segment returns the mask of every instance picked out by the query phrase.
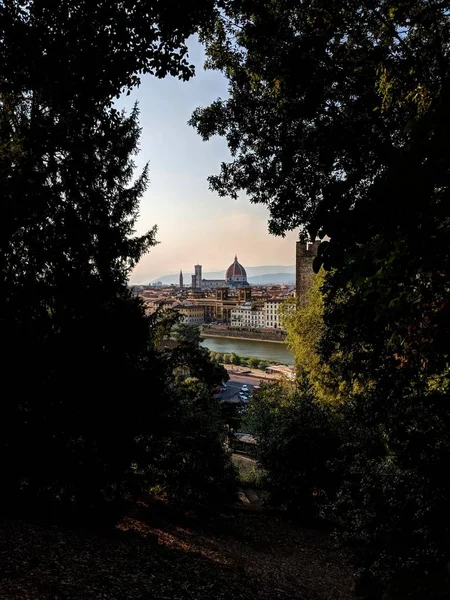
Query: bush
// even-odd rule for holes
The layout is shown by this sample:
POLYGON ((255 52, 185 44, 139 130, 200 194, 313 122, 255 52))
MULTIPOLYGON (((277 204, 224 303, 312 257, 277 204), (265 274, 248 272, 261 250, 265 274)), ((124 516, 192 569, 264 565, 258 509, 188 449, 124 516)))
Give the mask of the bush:
POLYGON ((244 459, 240 456, 236 454, 233 457, 232 461, 237 471, 239 482, 240 484, 257 488, 261 488, 264 483, 264 474, 259 466, 254 463, 244 459))
POLYGON ((224 423, 220 405, 214 400, 208 387, 195 377, 188 377, 179 388, 174 389, 175 398, 171 422, 170 432, 160 448, 158 459, 153 465, 152 478, 165 490, 169 497, 183 501, 207 503, 217 503, 233 501, 236 491, 236 473, 231 463, 230 457, 224 448, 225 436, 224 423))
POLYGON ((374 417, 371 404, 367 402, 353 402, 342 409, 346 425, 343 438, 341 458, 334 463, 343 476, 338 495, 333 507, 335 515, 341 526, 341 538, 353 546, 360 565, 360 580, 358 592, 366 597, 381 597, 384 593, 389 598, 447 598, 450 587, 449 561, 450 557, 450 515, 449 511, 450 479, 446 474, 450 460, 450 418, 449 399, 439 395, 428 396, 406 395, 399 398, 392 397, 384 404, 378 396, 378 415, 374 417))
POLYGON ((330 410, 315 401, 308 392, 300 386, 294 391, 290 385, 283 382, 263 384, 259 393, 250 400, 247 420, 251 426, 258 440, 257 457, 259 463, 266 473, 266 484, 274 503, 305 519, 316 518, 326 509, 328 502, 334 497, 337 481, 329 460, 335 457, 339 441, 336 424, 330 410))
POLYGON ((241 363, 241 357, 238 355, 234 353, 231 353, 230 358, 230 360, 231 364, 236 365, 240 365, 241 363))
POLYGON ((260 363, 260 359, 259 359, 255 357, 251 357, 248 359, 248 363, 249 367, 257 369, 259 367, 260 363))

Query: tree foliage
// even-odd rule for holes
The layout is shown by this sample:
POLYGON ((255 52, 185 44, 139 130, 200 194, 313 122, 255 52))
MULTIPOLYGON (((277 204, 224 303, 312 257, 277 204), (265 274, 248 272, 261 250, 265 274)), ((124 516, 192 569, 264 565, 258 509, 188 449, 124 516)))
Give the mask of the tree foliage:
POLYGON ((332 293, 348 295, 347 283, 362 292, 354 299, 372 308, 371 321, 385 337, 390 337, 392 353, 408 359, 429 364, 440 356, 440 371, 449 365, 445 341, 448 333, 449 313, 450 226, 448 209, 450 148, 446 142, 450 132, 450 117, 446 109, 450 92, 450 19, 446 4, 417 0, 405 2, 309 2, 300 4, 287 0, 237 3, 225 1, 214 27, 203 31, 208 67, 223 71, 229 82, 229 97, 194 112, 191 122, 205 140, 216 134, 226 137, 232 156, 231 163, 223 163, 220 175, 209 178, 213 190, 234 196, 243 189, 252 201, 268 205, 271 215, 270 230, 279 235, 300 225, 302 238, 329 235, 329 241, 322 243, 314 266, 337 267, 332 293), (434 357, 425 351, 433 346, 434 357))
MULTIPOLYGON (((206 380, 192 392, 174 375, 174 364, 183 362, 179 355, 168 360, 156 350, 162 333, 173 324, 157 315, 146 319, 141 302, 127 290, 128 273, 144 253, 155 244, 155 228, 139 238, 134 232, 140 198, 147 187, 148 171, 136 175, 133 159, 138 151, 139 129, 137 106, 127 115, 117 110, 112 100, 138 83, 141 74, 150 73, 160 78, 168 74, 187 80, 194 72, 187 59, 186 38, 211 18, 211 1, 199 0, 182 7, 172 1, 133 3, 78 0, 51 4, 34 0, 0 2, 0 191, 2 222, 0 257, 2 273, 1 318, 4 355, 5 385, 17 392, 8 394, 4 406, 0 457, 4 489, 1 502, 26 497, 86 508, 136 489, 145 479, 138 477, 164 456, 161 451, 184 401, 191 397, 205 403, 211 383, 222 376, 202 352, 192 353, 190 368, 206 380)), ((180 443, 171 450, 177 461, 184 455, 180 443)), ((219 447, 220 429, 215 430, 219 447)))
POLYGON ((173 332, 173 337, 177 340, 181 342, 188 342, 197 347, 203 342, 203 338, 201 336, 201 327, 187 323, 179 322, 175 326, 173 332))
POLYGON ((231 353, 230 356, 230 363, 237 366, 241 364, 241 357, 238 355, 234 353, 231 353))
POLYGON ((274 503, 289 510, 291 514, 303 520, 316 519, 334 498, 337 481, 331 466, 331 457, 335 456, 338 446, 337 430, 330 409, 314 399, 304 382, 299 382, 297 389, 287 382, 276 382, 263 385, 256 395, 250 401, 246 420, 258 441, 257 452, 257 459, 265 474, 265 483, 274 503))
MULTIPOLYGON (((448 455, 449 421, 448 417, 450 308, 450 219, 449 215, 450 115, 450 15, 447 2, 409 1, 362 2, 224 1, 213 27, 203 31, 208 67, 222 70, 229 82, 229 96, 195 111, 190 122, 205 140, 217 134, 226 138, 232 157, 209 182, 217 193, 234 197, 243 190, 252 201, 270 207, 269 231, 279 235, 299 226, 301 239, 324 237, 313 267, 317 273, 322 265, 327 272, 322 287, 322 297, 292 316, 290 337, 299 365, 309 377, 310 392, 323 397, 323 383, 344 401, 333 409, 342 421, 338 455, 320 457, 340 475, 334 512, 344 537, 355 544, 365 583, 360 592, 371 598, 447 597, 449 582, 448 510, 450 493, 440 460, 448 455)), ((285 460, 298 491, 309 481, 301 465, 285 460)), ((268 433, 275 447, 283 442, 275 429, 268 433)), ((268 466, 271 476, 277 478, 280 465, 268 466)), ((300 429, 292 433, 293 445, 300 429)))
POLYGON ((429 598, 442 599, 447 597, 450 586, 449 558, 450 546, 448 535, 450 520, 448 509, 450 486, 444 470, 450 455, 449 433, 450 427, 449 397, 404 386, 401 395, 395 385, 395 380, 391 379, 392 388, 366 390, 365 397, 341 406, 340 451, 330 459, 340 480, 336 499, 330 508, 340 525, 339 537, 353 547, 359 568, 358 595, 367 598, 429 598))
MULTIPOLYGON (((450 69, 449 16, 445 2, 430 3, 425 0, 394 2, 314 2, 298 3, 291 0, 234 2, 224 0, 214 26, 202 32, 207 52, 206 67, 221 70, 229 80, 229 97, 194 112, 191 122, 205 140, 216 134, 226 137, 233 161, 222 164, 220 175, 209 178, 212 188, 221 194, 235 196, 243 189, 253 202, 266 204, 271 211, 270 230, 277 235, 300 226, 304 236, 328 235, 332 241, 321 249, 319 261, 328 266, 342 263, 344 252, 362 244, 375 243, 381 231, 401 242, 402 237, 428 244, 430 231, 434 243, 442 244, 447 238, 446 227, 436 230, 436 221, 448 218, 443 199, 448 188, 448 136, 450 124, 447 111, 450 69)), ((376 245, 382 259, 387 249, 376 245)))
POLYGON ((251 357, 248 359, 248 363, 249 367, 257 369, 259 367, 260 363, 260 359, 256 357, 251 357))

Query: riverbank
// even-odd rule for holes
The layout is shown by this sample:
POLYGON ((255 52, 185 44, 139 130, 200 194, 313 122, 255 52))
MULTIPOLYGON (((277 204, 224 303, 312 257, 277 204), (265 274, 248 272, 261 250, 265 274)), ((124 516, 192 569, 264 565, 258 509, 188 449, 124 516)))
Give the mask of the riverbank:
POLYGON ((202 331, 201 336, 207 338, 207 337, 214 338, 219 338, 240 340, 251 341, 255 341, 257 342, 262 341, 270 343, 285 344, 285 341, 271 340, 263 338, 245 337, 238 335, 231 335, 229 334, 225 335, 214 333, 212 334, 202 331))
POLYGON ((232 376, 243 377, 249 377, 257 379, 260 381, 267 381, 265 382, 276 381, 282 379, 282 374, 274 373, 269 375, 265 373, 265 371, 259 369, 243 367, 239 367, 235 365, 227 364, 222 364, 227 371, 231 380, 232 376))
POLYGON ((202 335, 203 340, 202 345, 218 355, 218 361, 223 362, 236 364, 235 357, 240 357, 242 365, 249 366, 248 362, 249 358, 256 359, 261 363, 268 363, 293 365, 295 361, 294 357, 285 344, 276 343, 259 340, 239 339, 236 337, 208 336, 202 335), (235 356, 230 360, 231 355, 235 356))
POLYGON ((211 326, 207 325, 202 327, 202 337, 221 337, 227 339, 235 339, 242 340, 259 341, 283 344, 286 342, 286 334, 278 330, 266 330, 262 331, 239 329, 233 329, 226 326, 211 326))

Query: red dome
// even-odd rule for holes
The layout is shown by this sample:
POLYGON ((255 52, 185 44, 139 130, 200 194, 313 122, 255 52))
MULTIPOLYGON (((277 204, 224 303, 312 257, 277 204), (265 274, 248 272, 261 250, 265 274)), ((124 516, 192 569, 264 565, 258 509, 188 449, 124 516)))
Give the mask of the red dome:
POLYGON ((247 277, 246 271, 242 265, 238 261, 237 256, 235 256, 234 262, 230 265, 226 272, 225 277, 226 281, 231 280, 235 277, 237 277, 246 281, 247 277))

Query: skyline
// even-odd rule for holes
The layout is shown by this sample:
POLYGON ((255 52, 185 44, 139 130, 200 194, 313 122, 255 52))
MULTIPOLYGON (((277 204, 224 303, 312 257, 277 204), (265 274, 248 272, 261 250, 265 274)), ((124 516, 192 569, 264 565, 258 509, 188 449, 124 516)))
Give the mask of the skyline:
MULTIPOLYGON (((272 275, 287 274, 295 276, 295 264, 290 265, 252 265, 245 267, 247 274, 249 280, 265 275, 272 275)), ((209 270, 204 270, 202 264, 202 277, 208 279, 223 279, 229 265, 223 269, 209 270)), ((162 280, 165 280, 165 285, 170 277, 174 284, 178 282, 180 271, 175 272, 166 273, 159 276, 148 282, 142 282, 141 286, 144 285, 162 280)), ((185 285, 189 286, 191 281, 191 277, 194 273, 194 264, 190 269, 182 270, 185 285)))
POLYGON ((181 82, 171 77, 160 80, 150 76, 144 76, 140 86, 128 96, 122 97, 115 104, 129 112, 135 101, 139 103, 141 128, 140 151, 136 159, 136 176, 149 161, 149 186, 142 199, 136 230, 138 235, 148 231, 154 224, 158 226, 157 240, 161 242, 143 257, 130 276, 131 284, 147 283, 167 274, 189 271, 198 260, 206 271, 225 270, 237 253, 243 266, 278 265, 291 265, 295 263, 295 243, 298 238, 296 231, 288 233, 284 239, 269 235, 267 228, 268 212, 266 206, 251 204, 244 194, 236 200, 222 198, 208 189, 207 176, 218 173, 221 162, 227 161, 230 155, 225 141, 217 138, 205 143, 187 123, 196 106, 205 106, 217 98, 227 96, 227 83, 221 73, 203 70, 204 50, 195 38, 189 41, 189 59, 196 67, 196 76, 188 82, 181 82))

